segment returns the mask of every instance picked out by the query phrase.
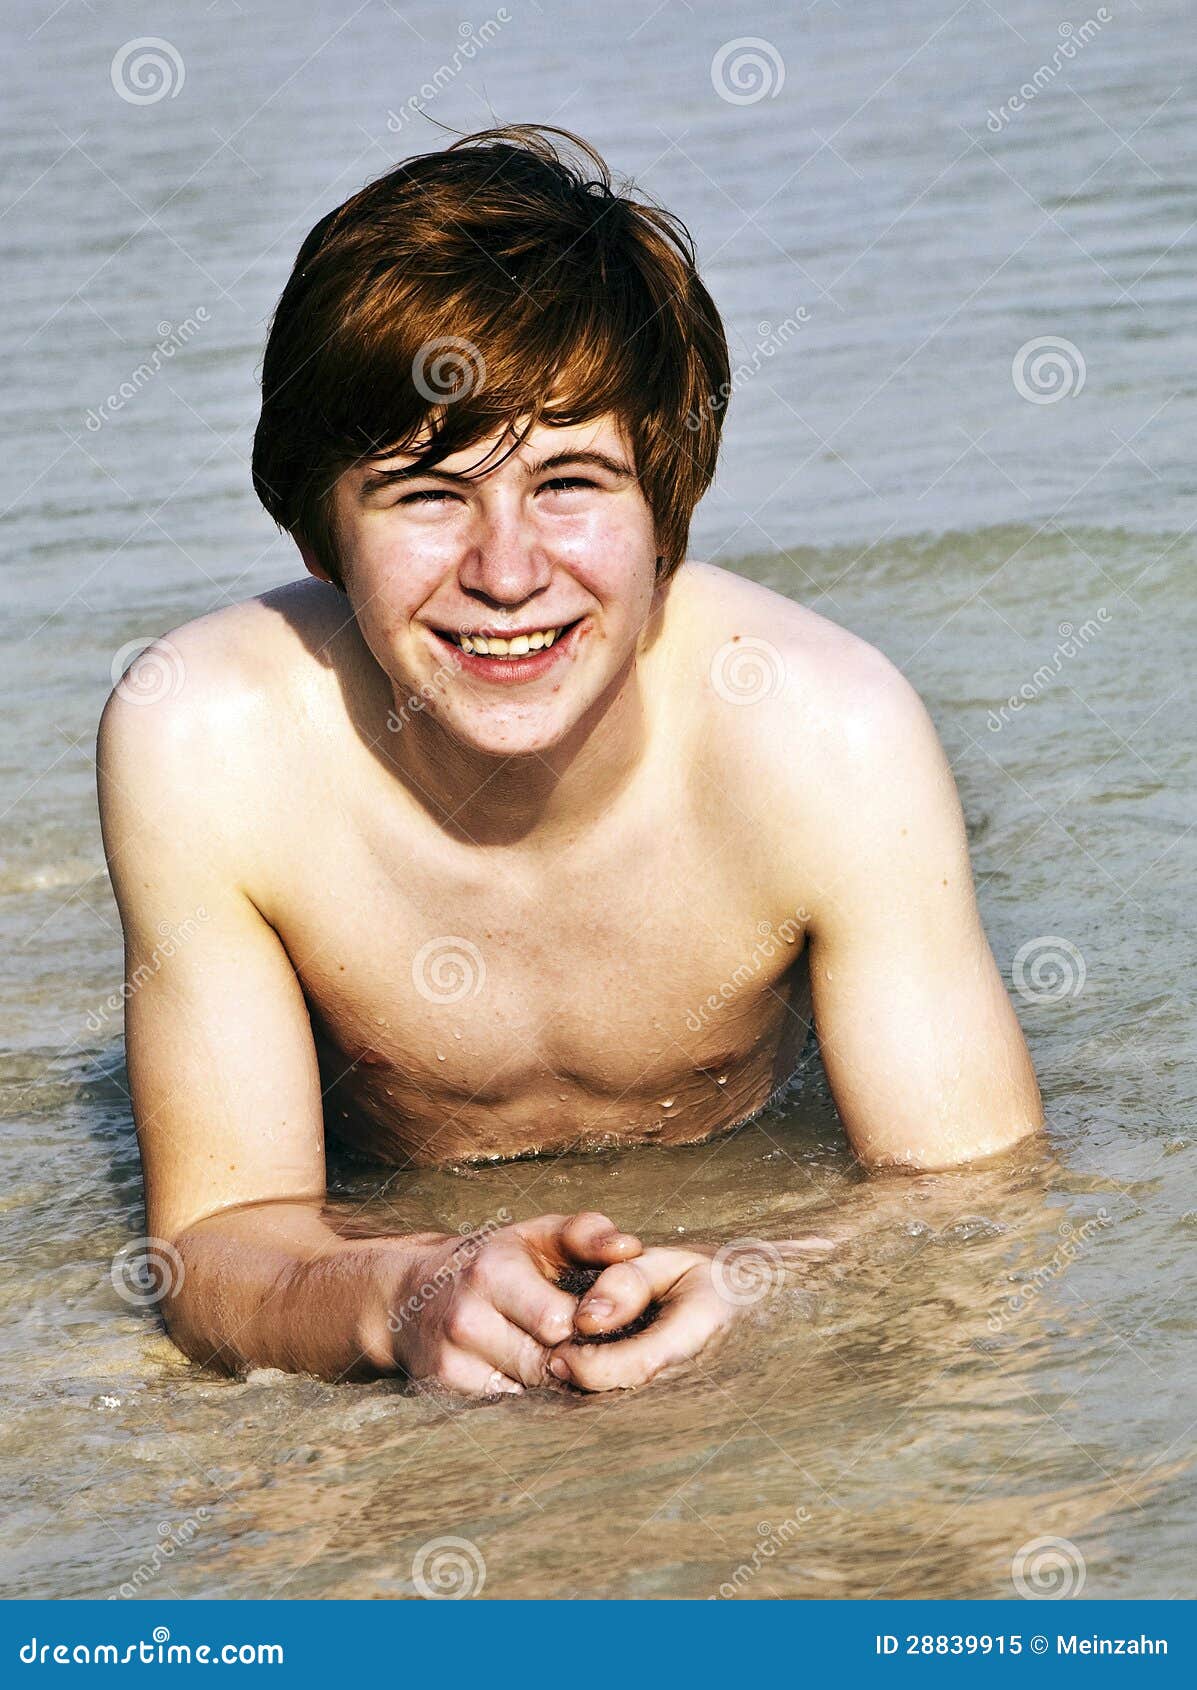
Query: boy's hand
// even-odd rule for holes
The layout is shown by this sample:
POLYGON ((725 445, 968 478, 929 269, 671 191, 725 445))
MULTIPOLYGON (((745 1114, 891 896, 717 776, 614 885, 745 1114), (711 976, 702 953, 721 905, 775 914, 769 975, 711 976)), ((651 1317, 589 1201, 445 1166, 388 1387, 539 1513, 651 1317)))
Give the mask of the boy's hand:
POLYGON ((692 1358, 748 1308, 758 1303, 783 1281, 787 1265, 811 1255, 824 1255, 835 1246, 827 1239, 812 1237, 774 1245, 753 1239, 725 1249, 653 1248, 603 1271, 579 1304, 574 1329, 585 1336, 614 1332, 636 1319, 653 1302, 660 1309, 650 1326, 634 1336, 605 1343, 564 1342, 555 1348, 549 1367, 554 1376, 592 1392, 640 1386, 669 1365, 692 1358))
POLYGON ((572 1333, 578 1301, 554 1283, 565 1268, 580 1264, 607 1268, 638 1256, 641 1241, 619 1230, 607 1216, 589 1211, 570 1216, 548 1215, 499 1229, 482 1238, 451 1236, 422 1247, 404 1275, 403 1293, 390 1310, 394 1357, 411 1379, 434 1381, 468 1395, 512 1394, 546 1382, 549 1351, 572 1333))

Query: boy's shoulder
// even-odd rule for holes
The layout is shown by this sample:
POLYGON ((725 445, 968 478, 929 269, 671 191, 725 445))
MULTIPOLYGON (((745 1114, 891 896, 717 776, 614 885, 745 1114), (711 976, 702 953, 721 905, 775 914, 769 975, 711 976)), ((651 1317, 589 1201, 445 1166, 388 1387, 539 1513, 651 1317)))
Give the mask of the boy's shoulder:
POLYGON ((98 738, 101 755, 129 781, 185 806, 190 791, 206 798, 250 796, 266 770, 279 770, 288 762, 288 745, 302 738, 304 721, 332 709, 352 665, 356 629, 337 590, 314 580, 296 581, 180 623, 144 646, 117 681, 101 715, 98 738))
POLYGON ((820 836, 832 850, 843 826, 854 827, 879 787, 902 780, 902 766, 941 756, 933 723, 916 689, 888 656, 861 636, 773 589, 709 564, 689 563, 682 574, 687 681, 683 693, 703 698, 700 759, 704 770, 745 820, 766 830, 773 841, 820 836))
POLYGON ((863 744, 896 713, 900 722, 921 711, 921 699, 898 667, 881 649, 828 617, 763 584, 709 563, 687 562, 678 579, 683 588, 684 643, 691 671, 703 675, 713 714, 725 722, 730 733, 744 733, 755 741, 774 733, 790 744, 794 733, 817 737, 830 746, 836 739, 863 744))

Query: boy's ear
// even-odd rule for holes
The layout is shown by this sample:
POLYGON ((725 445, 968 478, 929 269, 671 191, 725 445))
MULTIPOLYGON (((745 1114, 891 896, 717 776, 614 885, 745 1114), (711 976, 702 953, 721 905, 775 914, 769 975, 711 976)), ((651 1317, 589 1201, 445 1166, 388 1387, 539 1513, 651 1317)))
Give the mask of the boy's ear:
POLYGON ((306 569, 315 577, 331 585, 335 585, 329 573, 320 563, 314 550, 304 537, 299 530, 292 530, 292 536, 299 550, 306 569))

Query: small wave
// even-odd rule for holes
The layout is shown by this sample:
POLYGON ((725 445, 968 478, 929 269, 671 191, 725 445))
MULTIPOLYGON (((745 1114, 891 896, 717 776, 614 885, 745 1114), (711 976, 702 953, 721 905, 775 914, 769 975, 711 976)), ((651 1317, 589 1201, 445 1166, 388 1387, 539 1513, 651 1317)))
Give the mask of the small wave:
POLYGON ((17 895, 57 889, 66 886, 81 886, 101 876, 107 877, 104 865, 77 858, 63 862, 40 865, 8 865, 0 869, 0 895, 17 895))

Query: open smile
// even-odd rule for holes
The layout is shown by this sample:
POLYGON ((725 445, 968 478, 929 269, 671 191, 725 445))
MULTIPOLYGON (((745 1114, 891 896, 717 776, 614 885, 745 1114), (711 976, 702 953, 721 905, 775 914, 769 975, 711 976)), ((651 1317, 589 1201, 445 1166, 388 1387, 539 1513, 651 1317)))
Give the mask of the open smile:
POLYGON ((536 679, 563 660, 577 644, 579 630, 585 618, 581 617, 561 625, 503 633, 493 630, 432 630, 439 642, 452 648, 464 671, 481 679, 502 684, 536 679))

